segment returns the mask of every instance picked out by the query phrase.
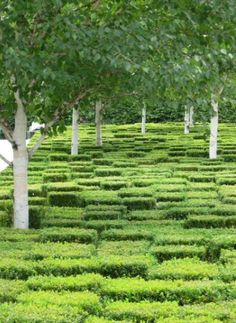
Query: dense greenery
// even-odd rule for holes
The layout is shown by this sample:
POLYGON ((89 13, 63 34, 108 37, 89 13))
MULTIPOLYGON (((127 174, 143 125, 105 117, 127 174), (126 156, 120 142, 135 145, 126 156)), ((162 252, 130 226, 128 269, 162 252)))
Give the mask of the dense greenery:
MULTIPOLYGON (((141 135, 139 124, 114 126, 110 125, 104 126, 104 146, 99 148, 94 147, 94 125, 81 125, 81 146, 78 156, 70 156, 70 128, 62 135, 47 140, 33 158, 29 166, 29 195, 31 224, 34 230, 16 230, 8 228, 12 219, 12 176, 10 167, 1 174, 0 204, 1 208, 0 251, 0 321, 27 322, 115 322, 168 322, 223 323, 234 322, 236 318, 235 308, 236 292, 235 278, 236 252, 236 201, 235 152, 235 125, 225 124, 220 125, 220 159, 211 162, 204 153, 207 146, 203 134, 203 126, 196 126, 188 137, 182 134, 182 123, 166 123, 162 124, 147 124, 148 132, 145 136, 141 135)), ((35 135, 30 145, 33 145, 39 135, 35 135)))

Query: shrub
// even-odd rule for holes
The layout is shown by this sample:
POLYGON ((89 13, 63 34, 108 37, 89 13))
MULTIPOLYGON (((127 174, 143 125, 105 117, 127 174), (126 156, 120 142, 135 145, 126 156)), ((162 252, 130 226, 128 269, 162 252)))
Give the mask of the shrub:
POLYGON ((130 230, 132 229, 126 230, 118 230, 112 229, 110 230, 104 231, 101 236, 102 239, 107 240, 119 241, 120 240, 130 240, 134 241, 139 240, 151 240, 153 239, 153 235, 150 231, 144 230, 130 230))
POLYGON ((164 303, 156 302, 151 302, 145 301, 136 303, 121 301, 117 301, 109 304, 105 307, 106 316, 112 319, 119 320, 130 320, 133 322, 155 322, 159 318, 167 317, 171 315, 177 314, 179 311, 179 307, 177 302, 162 302, 164 303))
POLYGON ((27 246, 21 253, 21 258, 28 260, 41 260, 45 258, 71 258, 75 259, 80 258, 88 258, 95 254, 95 246, 91 244, 83 244, 75 243, 69 242, 71 243, 63 242, 64 243, 56 242, 57 243, 51 242, 45 243, 36 243, 32 244, 31 249, 27 251, 27 246))
POLYGON ((125 276, 128 277, 133 277, 138 276, 146 278, 147 276, 149 266, 153 263, 152 258, 151 258, 147 256, 130 256, 126 257, 118 256, 109 256, 111 257, 106 257, 102 259, 102 263, 100 271, 101 274, 105 276, 109 276, 113 278, 125 276))
POLYGON ((37 229, 41 227, 41 224, 45 216, 45 211, 44 207, 39 205, 40 206, 30 206, 29 209, 29 227, 32 228, 37 229))
POLYGON ((182 258, 193 257, 197 257, 201 259, 204 259, 206 250, 205 251, 205 247, 201 246, 187 245, 168 245, 166 246, 156 246, 151 249, 151 253, 160 261, 162 261, 174 258, 182 258))
POLYGON ((48 201, 51 206, 70 206, 75 207, 79 205, 78 193, 76 192, 49 192, 48 195, 48 201))
POLYGON ((33 266, 33 262, 27 261, 27 262, 22 260, 10 258, 5 258, 0 260, 0 278, 9 279, 26 279, 36 273, 33 266))
POLYGON ((136 187, 134 188, 124 188, 120 190, 119 189, 118 196, 120 196, 121 198, 128 197, 153 197, 154 192, 150 189, 151 190, 147 190, 147 188, 140 187, 136 187))
POLYGON ((62 173, 57 172, 56 174, 56 172, 54 173, 46 174, 46 172, 43 176, 43 181, 44 183, 53 182, 64 182, 68 180, 69 179, 69 175, 65 173, 60 172, 62 173))
POLYGON ((114 205, 118 204, 118 205, 122 203, 121 199, 118 197, 116 192, 114 191, 109 191, 102 190, 98 191, 90 191, 82 192, 78 194, 79 202, 79 206, 85 206, 91 204, 98 205, 102 204, 109 205, 114 205))
POLYGON ((43 242, 51 241, 52 242, 59 242, 64 241, 71 242, 90 243, 96 241, 97 237, 96 231, 94 230, 77 229, 69 228, 51 228, 49 229, 44 229, 40 234, 40 241, 43 242))
POLYGON ((236 216, 226 216, 222 217, 213 215, 208 215, 204 216, 190 216, 186 221, 185 219, 184 227, 187 228, 194 228, 192 227, 201 228, 211 228, 230 227, 236 227, 236 216))
POLYGON ((92 159, 91 155, 89 154, 80 154, 76 155, 70 155, 69 158, 70 161, 91 161, 92 159))
POLYGON ((27 289, 25 282, 21 281, 9 280, 4 279, 0 279, 0 303, 8 302, 12 302, 16 301, 17 297, 17 295, 26 291, 27 289))
POLYGON ((109 190, 119 190, 124 187, 127 187, 127 183, 124 181, 101 181, 100 185, 102 189, 109 190))
POLYGON ((110 176, 120 176, 122 175, 122 171, 120 169, 114 168, 102 168, 104 169, 100 168, 102 169, 96 169, 95 172, 95 176, 103 177, 110 176))
POLYGON ((100 256, 104 257, 108 257, 111 255, 129 256, 134 255, 142 255, 148 254, 150 245, 150 242, 145 240, 141 240, 137 241, 104 241, 98 246, 97 253, 100 258, 100 256))
POLYGON ((174 280, 175 281, 167 280, 152 280, 146 281, 140 278, 120 278, 116 279, 108 279, 102 287, 101 294, 104 296, 112 298, 115 300, 120 300, 124 299, 137 302, 144 300, 155 301, 176 301, 181 305, 185 304, 214 302, 227 299, 233 296, 229 285, 225 284, 220 281, 207 281, 209 280, 202 281, 196 280, 192 281, 174 280))
POLYGON ((90 229, 94 229, 98 231, 99 234, 102 231, 112 229, 123 229, 128 223, 127 221, 121 220, 91 220, 89 221, 85 221, 81 223, 81 227, 90 229))
POLYGON ((67 161, 68 159, 68 155, 65 153, 54 153, 49 155, 49 160, 52 161, 67 161))
POLYGON ((65 290, 70 291, 81 291, 88 290, 98 292, 100 288, 103 283, 104 279, 100 274, 89 273, 81 275, 64 277, 57 276, 59 277, 49 276, 41 276, 33 277, 27 280, 27 285, 29 289, 36 290, 48 290, 61 291, 65 290))
POLYGON ((6 212, 2 211, 0 211, 0 227, 9 227, 12 223, 12 219, 11 215, 6 212))
POLYGON ((212 279, 217 279, 219 276, 219 270, 217 264, 211 264, 202 261, 196 258, 184 258, 182 259, 173 259, 165 261, 161 264, 151 270, 149 274, 149 279, 165 279, 169 280, 178 279, 189 280, 212 279))
POLYGON ((91 292, 86 291, 80 292, 65 292, 43 291, 28 291, 30 292, 23 293, 18 296, 18 301, 22 303, 26 306, 32 304, 40 306, 42 304, 64 306, 68 307, 69 306, 75 307, 90 312, 88 313, 94 314, 98 313, 100 310, 99 296, 91 292))
POLYGON ((145 152, 144 152, 130 151, 132 152, 127 152, 127 157, 130 158, 140 158, 145 156, 145 152))
POLYGON ((181 193, 173 192, 157 192, 155 195, 157 202, 164 201, 184 201, 186 199, 186 195, 184 193, 180 192, 181 193))
POLYGON ((45 185, 44 183, 43 190, 45 192, 52 192, 50 191, 59 192, 70 192, 81 191, 81 189, 76 183, 72 182, 57 182, 48 184, 45 185))
POLYGON ((57 323, 74 322, 78 322, 82 320, 85 314, 85 312, 79 308, 75 306, 65 306, 49 304, 51 305, 49 307, 48 304, 27 304, 27 306, 23 303, 13 303, 7 304, 9 303, 5 303, 0 306, 0 321, 5 322, 26 322, 49 323, 57 323))
POLYGON ((144 197, 127 197, 122 199, 123 204, 127 206, 128 210, 141 210, 145 209, 149 210, 150 209, 154 209, 156 206, 156 202, 154 198, 144 197))

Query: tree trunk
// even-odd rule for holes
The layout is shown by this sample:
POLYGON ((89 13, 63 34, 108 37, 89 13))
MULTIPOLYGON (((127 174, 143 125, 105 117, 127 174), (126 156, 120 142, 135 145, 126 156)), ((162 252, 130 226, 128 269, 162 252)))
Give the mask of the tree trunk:
POLYGON ((189 126, 190 128, 194 127, 193 114, 194 116, 194 108, 195 107, 191 106, 189 112, 189 126))
POLYGON ((96 146, 101 147, 103 143, 102 142, 102 117, 101 112, 102 108, 102 104, 101 100, 100 100, 96 102, 96 114, 95 118, 96 130, 96 146))
POLYGON ((142 120, 141 129, 141 133, 144 134, 146 133, 146 107, 145 105, 142 109, 142 120))
POLYGON ((71 151, 71 155, 76 155, 78 154, 78 150, 79 134, 79 109, 73 108, 72 119, 72 140, 71 151))
POLYGON ((185 123, 184 130, 184 134, 189 134, 189 130, 190 124, 189 125, 190 116, 190 112, 188 107, 186 106, 185 105, 185 110, 184 125, 185 123))
POLYGON ((19 229, 28 229, 29 225, 29 217, 28 194, 28 154, 26 144, 27 122, 27 118, 24 109, 23 105, 21 102, 17 104, 17 110, 15 116, 15 127, 13 135, 13 141, 14 139, 13 148, 13 165, 14 187, 14 228, 19 229))
POLYGON ((211 102, 212 112, 210 124, 210 135, 209 154, 209 158, 212 159, 216 159, 217 157, 217 148, 218 130, 218 102, 214 96, 212 96, 211 102))

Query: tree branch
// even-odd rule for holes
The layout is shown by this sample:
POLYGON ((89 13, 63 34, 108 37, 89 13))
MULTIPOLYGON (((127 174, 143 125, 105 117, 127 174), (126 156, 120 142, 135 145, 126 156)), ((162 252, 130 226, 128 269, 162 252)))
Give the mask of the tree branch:
POLYGON ((12 167, 13 165, 13 163, 11 162, 1 154, 0 155, 0 159, 2 159, 7 165, 8 163, 8 166, 12 167))
POLYGON ((6 121, 2 118, 1 120, 0 118, 0 127, 2 130, 4 135, 8 141, 12 143, 13 141, 13 133, 11 129, 9 127, 6 121))
POLYGON ((76 96, 74 100, 70 102, 65 103, 63 108, 61 109, 56 109, 52 118, 48 123, 46 123, 44 127, 43 132, 39 138, 36 142, 34 146, 28 151, 28 158, 31 159, 36 151, 37 151, 43 142, 46 138, 48 134, 49 129, 56 124, 65 113, 69 110, 74 107, 74 105, 87 95, 90 92, 95 89, 88 89, 76 96))

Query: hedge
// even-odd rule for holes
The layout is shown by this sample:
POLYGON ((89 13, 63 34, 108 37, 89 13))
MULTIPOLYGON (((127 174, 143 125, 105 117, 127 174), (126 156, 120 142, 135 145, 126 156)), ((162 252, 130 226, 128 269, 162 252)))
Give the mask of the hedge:
POLYGON ((44 229, 40 234, 40 241, 43 242, 51 241, 52 242, 66 242, 64 241, 71 242, 75 242, 88 243, 95 242, 97 239, 97 234, 95 230, 76 229, 74 228, 51 228, 47 229, 44 229))
POLYGON ((19 294, 25 292, 27 289, 26 283, 22 281, 8 280, 4 279, 0 279, 0 303, 9 302, 15 302, 19 294))
POLYGON ((105 307, 106 316, 112 319, 117 320, 130 320, 133 322, 156 322, 157 319, 162 318, 167 317, 171 315, 177 314, 180 310, 177 302, 162 302, 164 303, 156 302, 152 302, 144 301, 136 303, 129 302, 125 301, 117 301, 109 304, 105 307))
POLYGON ((87 313, 83 310, 74 306, 65 306, 50 304, 50 308, 47 304, 41 303, 43 304, 32 304, 34 303, 29 304, 19 303, 5 303, 0 306, 0 321, 5 322, 26 322, 49 323, 57 323, 74 322, 78 322, 82 320, 87 313))
POLYGON ((28 260, 40 260, 51 257, 54 258, 89 258, 94 255, 96 250, 94 244, 83 244, 75 242, 75 243, 69 242, 71 243, 65 242, 49 242, 45 243, 33 243, 29 251, 25 248, 21 253, 21 258, 28 260))
POLYGON ((156 202, 154 198, 144 197, 127 197, 122 199, 122 203, 126 206, 127 206, 128 210, 145 210, 154 209, 156 206, 156 202))
POLYGON ((144 230, 134 230, 136 229, 130 230, 132 229, 118 230, 112 229, 110 230, 105 231, 101 234, 101 238, 105 240, 115 241, 126 240, 130 240, 134 241, 139 240, 153 240, 153 235, 150 231, 144 230))
POLYGON ((210 215, 207 215, 203 216, 191 216, 187 219, 185 220, 184 225, 185 228, 195 228, 193 227, 200 228, 224 228, 236 227, 236 216, 224 216, 210 215))
POLYGON ((189 280, 212 279, 216 279, 220 277, 220 271, 217 265, 205 262, 200 260, 196 258, 186 258, 182 259, 174 259, 168 260, 150 270, 149 275, 149 279, 162 279, 171 280, 178 279, 189 280))
POLYGON ((34 290, 46 290, 61 291, 65 290, 70 291, 84 291, 86 290, 98 292, 102 285, 104 281, 104 277, 99 274, 90 273, 86 274, 73 276, 62 277, 58 276, 59 277, 49 276, 40 276, 29 278, 26 283, 29 289, 34 290))
POLYGON ((80 292, 69 292, 64 291, 60 292, 48 291, 30 291, 25 293, 20 294, 17 298, 18 302, 23 303, 26 307, 31 304, 38 305, 44 304, 49 306, 54 305, 65 307, 75 307, 82 310, 87 311, 92 314, 96 314, 100 312, 101 309, 99 296, 91 292, 86 291, 80 292))
POLYGON ((204 259, 206 256, 206 250, 204 246, 184 245, 169 245, 165 246, 156 246, 151 249, 151 253, 160 261, 162 261, 174 258, 199 257, 197 258, 204 259))
POLYGON ((79 205, 79 201, 78 194, 77 192, 72 192, 49 192, 48 195, 48 201, 51 206, 70 206, 75 207, 79 205))
POLYGON ((105 284, 102 287, 101 293, 104 297, 108 297, 116 300, 120 300, 124 299, 137 302, 144 300, 155 301, 177 301, 180 305, 196 303, 204 303, 222 301, 233 297, 234 292, 231 286, 220 281, 212 281, 204 280, 206 281, 196 280, 192 281, 174 280, 175 281, 167 280, 152 280, 146 281, 140 278, 121 278, 117 279, 113 279, 107 280, 105 284))

